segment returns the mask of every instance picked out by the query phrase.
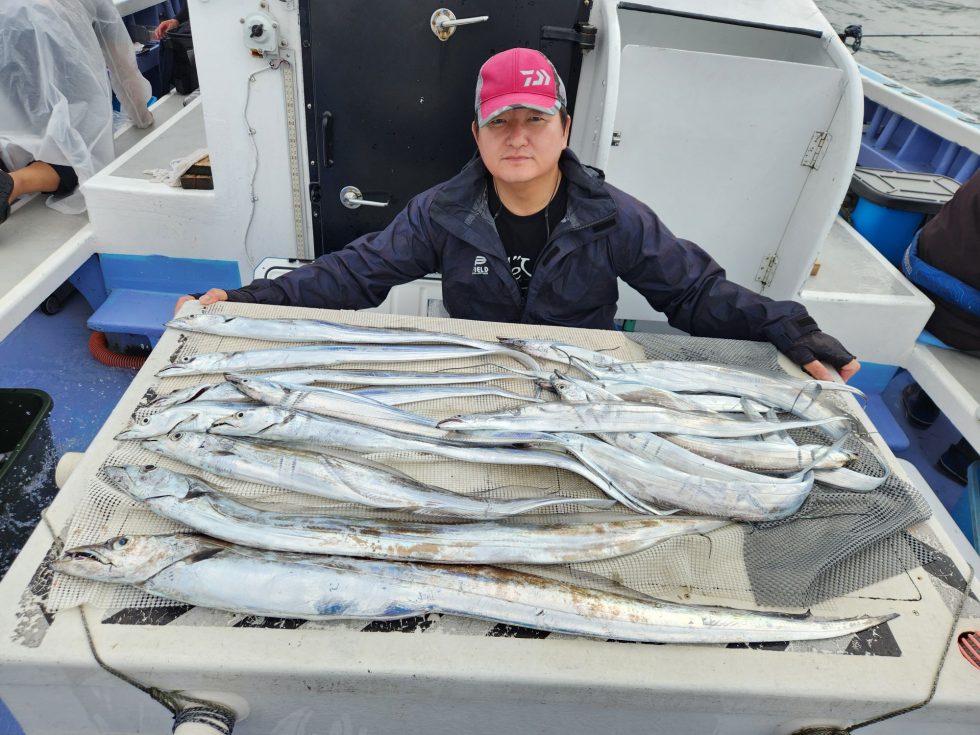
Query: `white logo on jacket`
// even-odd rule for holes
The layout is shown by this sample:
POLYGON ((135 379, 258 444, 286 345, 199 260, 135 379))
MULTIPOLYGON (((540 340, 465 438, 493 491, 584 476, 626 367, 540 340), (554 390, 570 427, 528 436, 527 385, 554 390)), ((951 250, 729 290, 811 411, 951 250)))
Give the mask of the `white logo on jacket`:
POLYGON ((486 259, 484 256, 480 255, 475 257, 472 273, 474 275, 487 275, 489 272, 489 267, 485 265, 486 259))

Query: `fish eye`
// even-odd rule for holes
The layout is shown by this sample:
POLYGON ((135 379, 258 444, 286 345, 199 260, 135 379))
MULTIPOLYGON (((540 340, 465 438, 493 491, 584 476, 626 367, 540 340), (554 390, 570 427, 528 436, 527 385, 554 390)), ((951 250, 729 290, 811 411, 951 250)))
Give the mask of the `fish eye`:
POLYGON ((191 360, 190 356, 183 356, 180 358, 180 362, 188 362, 191 360))
POLYGON ((141 424, 145 425, 149 424, 150 420, 149 417, 143 417, 140 421, 141 424))
POLYGON ((117 549, 121 548, 127 545, 129 540, 128 538, 123 536, 124 537, 119 537, 112 542, 112 548, 117 549))
POLYGON ((183 434, 179 432, 174 434, 173 433, 172 437, 174 440, 178 440, 182 438, 183 434))
POLYGON ((245 413, 241 411, 235 414, 236 418, 241 419, 242 419, 245 417, 245 413))
POLYGON ((149 472, 154 470, 156 469, 155 465, 149 464, 143 467, 144 472, 149 472))

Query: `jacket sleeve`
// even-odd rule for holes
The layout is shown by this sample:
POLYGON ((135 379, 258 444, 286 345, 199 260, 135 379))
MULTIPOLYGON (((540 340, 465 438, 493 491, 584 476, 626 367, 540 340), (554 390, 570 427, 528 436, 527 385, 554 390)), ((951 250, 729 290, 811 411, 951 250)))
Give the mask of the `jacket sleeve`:
POLYGON ((666 314, 670 325, 696 336, 768 341, 784 352, 801 336, 820 329, 802 305, 793 301, 775 301, 729 281, 720 265, 696 244, 675 237, 649 208, 635 200, 624 202, 620 197, 620 216, 626 219, 625 231, 631 235, 620 241, 623 248, 617 255, 619 276, 645 296, 654 308, 666 314))
POLYGON ((322 308, 340 308, 357 309, 375 307, 383 301, 392 287, 440 270, 440 255, 445 233, 429 220, 427 211, 430 198, 424 193, 411 201, 383 231, 367 234, 348 244, 344 249, 324 255, 312 262, 274 279, 257 279, 247 286, 227 292, 230 301, 322 308))

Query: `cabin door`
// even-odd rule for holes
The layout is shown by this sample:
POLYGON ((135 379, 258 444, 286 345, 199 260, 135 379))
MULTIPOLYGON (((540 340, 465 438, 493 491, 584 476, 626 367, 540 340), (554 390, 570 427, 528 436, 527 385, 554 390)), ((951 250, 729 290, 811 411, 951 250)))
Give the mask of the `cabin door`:
POLYGON ((459 0, 448 7, 458 20, 490 16, 486 20, 458 26, 447 40, 440 40, 433 31, 433 14, 445 5, 441 2, 358 0, 304 1, 301 8, 307 124, 311 208, 316 255, 337 250, 364 233, 383 229, 413 196, 458 172, 476 151, 470 128, 473 114, 476 75, 482 63, 494 53, 516 45, 537 48, 549 55, 572 96, 577 86, 582 47, 574 33, 576 24, 588 19, 588 0, 539 0, 531 4, 518 0, 459 0))

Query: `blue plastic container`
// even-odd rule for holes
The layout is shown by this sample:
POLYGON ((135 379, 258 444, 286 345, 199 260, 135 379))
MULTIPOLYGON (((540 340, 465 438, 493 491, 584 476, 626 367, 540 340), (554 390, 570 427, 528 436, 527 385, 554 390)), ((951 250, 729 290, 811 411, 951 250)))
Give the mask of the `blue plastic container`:
POLYGON ((861 234, 894 265, 898 267, 902 256, 916 232, 926 221, 927 216, 936 214, 959 188, 959 182, 949 177, 937 174, 870 168, 858 166, 852 177, 850 190, 858 199, 851 216, 851 221, 856 230, 861 234))
POLYGON ((859 198, 851 216, 852 225, 864 237, 897 268, 906 249, 910 243, 915 233, 924 223, 925 215, 921 213, 904 211, 875 204, 865 198, 859 198))

